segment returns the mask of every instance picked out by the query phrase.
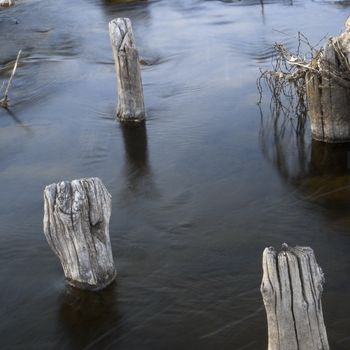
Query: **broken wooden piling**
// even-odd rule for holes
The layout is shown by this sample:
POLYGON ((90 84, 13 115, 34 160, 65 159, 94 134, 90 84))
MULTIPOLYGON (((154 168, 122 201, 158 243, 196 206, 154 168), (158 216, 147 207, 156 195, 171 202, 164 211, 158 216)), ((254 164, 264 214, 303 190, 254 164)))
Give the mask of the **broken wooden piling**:
POLYGON ((109 24, 109 32, 114 58, 117 78, 118 94, 117 116, 121 122, 125 122, 138 123, 144 121, 145 117, 144 97, 138 51, 136 47, 130 19, 126 18, 118 18, 113 20, 109 24))
POLYGON ((109 234, 109 221, 111 213, 111 196, 99 178, 86 178, 69 182, 65 181, 47 186, 44 191, 44 231, 47 241, 54 252, 59 258, 68 284, 82 289, 99 290, 112 283, 116 277, 116 271, 113 259, 109 234))
POLYGON ((329 350, 326 330, 323 318, 321 299, 323 289, 324 275, 316 260, 313 250, 307 247, 298 247, 292 248, 284 244, 278 254, 274 248, 265 248, 263 255, 263 278, 261 286, 261 291, 267 315, 268 327, 268 350, 329 350))
POLYGON ((310 115, 312 135, 313 139, 326 142, 337 143, 350 141, 350 45, 350 18, 346 23, 346 29, 340 36, 331 38, 327 42, 323 50, 319 54, 311 63, 311 67, 316 66, 317 70, 309 70, 306 76, 306 91, 310 115))
POLYGON ((0 7, 10 7, 15 5, 15 0, 0 0, 0 7))

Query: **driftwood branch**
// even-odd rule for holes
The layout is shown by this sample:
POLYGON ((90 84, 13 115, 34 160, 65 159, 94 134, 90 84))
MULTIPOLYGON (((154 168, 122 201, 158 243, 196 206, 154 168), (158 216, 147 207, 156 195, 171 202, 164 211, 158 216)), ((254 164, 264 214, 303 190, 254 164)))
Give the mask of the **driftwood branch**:
POLYGON ((268 328, 268 350, 329 350, 326 328, 324 324, 321 300, 324 280, 323 272, 317 263, 313 250, 307 247, 298 247, 292 248, 284 244, 281 251, 277 253, 274 248, 266 248, 263 254, 263 278, 261 286, 261 291, 267 314, 268 328))
POLYGON ((6 87, 3 98, 0 101, 0 106, 4 108, 8 108, 9 104, 9 100, 8 96, 9 90, 11 86, 12 82, 16 72, 18 64, 22 52, 21 49, 18 53, 13 70, 12 71, 11 75, 6 87))

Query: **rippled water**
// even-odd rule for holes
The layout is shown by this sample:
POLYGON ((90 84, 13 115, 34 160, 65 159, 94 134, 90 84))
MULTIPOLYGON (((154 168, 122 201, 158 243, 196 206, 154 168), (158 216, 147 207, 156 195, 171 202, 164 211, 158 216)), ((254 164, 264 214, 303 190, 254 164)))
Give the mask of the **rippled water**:
POLYGON ((0 11, 0 83, 8 77, 18 50, 24 51, 10 95, 12 103, 10 113, 0 109, 0 263, 1 289, 0 349, 255 349, 266 349, 267 337, 265 314, 259 290, 261 278, 261 255, 264 247, 284 243, 313 246, 327 279, 323 300, 325 319, 332 349, 350 349, 350 187, 349 146, 329 146, 311 141, 307 131, 303 140, 271 123, 267 100, 262 105, 262 118, 257 104, 256 80, 260 67, 269 67, 274 41, 282 41, 296 48, 296 33, 301 30, 315 44, 325 35, 338 35, 349 12, 349 1, 240 1, 168 0, 129 2, 106 0, 18 0, 16 7, 0 11), (66 289, 59 261, 49 249, 42 231, 43 202, 42 192, 45 185, 62 180, 91 176, 100 176, 113 196, 111 238, 119 273, 117 283, 105 291, 94 295, 66 289), (131 17, 140 54, 149 64, 142 67, 148 121, 144 128, 128 129, 115 122, 116 84, 107 26, 112 17, 131 17))

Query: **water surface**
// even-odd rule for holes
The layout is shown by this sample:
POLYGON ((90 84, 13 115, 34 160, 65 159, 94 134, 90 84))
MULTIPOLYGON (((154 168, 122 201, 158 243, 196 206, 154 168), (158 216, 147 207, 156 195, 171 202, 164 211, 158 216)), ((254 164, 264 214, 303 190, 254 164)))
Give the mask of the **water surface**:
POLYGON ((11 111, 0 110, 0 273, 2 284, 0 291, 0 349, 203 349, 266 350, 267 334, 265 314, 259 290, 261 279, 261 255, 264 247, 284 243, 313 246, 326 275, 326 285, 323 300, 325 319, 332 349, 346 350, 350 349, 350 210, 349 146, 328 146, 311 141, 307 127, 303 138, 296 137, 289 125, 285 131, 271 122, 267 99, 261 104, 263 118, 256 103, 259 98, 256 85, 259 69, 269 67, 275 41, 283 41, 292 49, 297 47, 296 34, 301 30, 314 44, 326 35, 338 35, 349 12, 348 1, 238 1, 168 0, 132 2, 93 0, 18 0, 16 7, 0 11, 0 83, 7 79, 19 48, 24 52, 10 95, 11 111), (59 261, 49 249, 42 231, 43 202, 42 192, 45 185, 58 181, 91 176, 100 176, 114 198, 110 232, 118 269, 118 282, 105 291, 95 295, 66 289, 59 261), (116 82, 107 26, 110 19, 122 16, 131 18, 140 54, 149 64, 142 67, 147 115, 146 126, 136 129, 123 128, 114 118, 116 103, 116 82))

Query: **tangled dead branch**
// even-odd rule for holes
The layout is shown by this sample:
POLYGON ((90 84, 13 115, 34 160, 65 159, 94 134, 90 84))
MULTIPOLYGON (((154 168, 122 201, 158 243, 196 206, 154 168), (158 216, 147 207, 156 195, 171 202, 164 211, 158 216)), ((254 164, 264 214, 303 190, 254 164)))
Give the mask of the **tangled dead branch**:
POLYGON ((311 118, 311 126, 314 139, 330 142, 342 142, 350 140, 350 115, 347 107, 350 85, 350 19, 348 19, 344 33, 337 37, 329 38, 324 47, 318 48, 320 42, 316 45, 312 45, 303 33, 298 33, 298 47, 296 53, 292 53, 284 44, 276 43, 274 47, 275 53, 271 70, 261 71, 261 75, 257 82, 257 86, 260 94, 259 105, 262 101, 265 84, 271 94, 270 110, 272 115, 279 117, 281 114, 290 119, 296 117, 300 125, 304 124, 305 118, 309 114, 311 118))
POLYGON ((297 117, 298 121, 302 124, 307 114, 306 91, 306 85, 307 73, 311 72, 315 74, 319 74, 318 70, 314 63, 321 60, 323 49, 316 49, 309 41, 306 36, 299 32, 298 35, 298 46, 297 53, 293 54, 283 43, 275 43, 274 48, 275 54, 273 58, 271 70, 261 70, 261 74, 257 82, 260 98, 258 103, 261 104, 263 96, 263 86, 265 83, 272 96, 270 107, 272 114, 276 116, 283 115, 288 118, 297 117), (301 48, 307 46, 307 50, 305 54, 301 54, 301 48))

